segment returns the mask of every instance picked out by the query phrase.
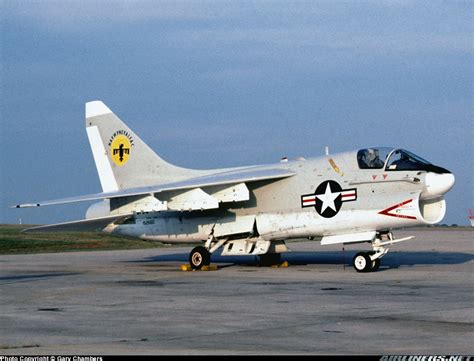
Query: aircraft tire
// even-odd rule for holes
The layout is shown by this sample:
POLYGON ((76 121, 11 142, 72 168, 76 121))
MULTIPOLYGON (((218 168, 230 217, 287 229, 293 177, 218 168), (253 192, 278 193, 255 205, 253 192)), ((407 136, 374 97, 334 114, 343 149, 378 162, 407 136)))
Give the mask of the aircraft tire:
POLYGON ((373 261, 372 262, 371 268, 370 270, 371 272, 375 272, 379 269, 380 265, 381 262, 379 258, 373 261))
POLYGON ((198 246, 193 249, 190 253, 189 258, 189 262, 191 266, 192 269, 197 270, 201 269, 202 267, 206 265, 210 265, 210 260, 211 256, 209 252, 206 248, 202 246, 198 246))
POLYGON ((353 266, 356 271, 360 273, 363 273, 368 272, 372 270, 372 261, 368 252, 359 252, 354 256, 353 261, 353 266))

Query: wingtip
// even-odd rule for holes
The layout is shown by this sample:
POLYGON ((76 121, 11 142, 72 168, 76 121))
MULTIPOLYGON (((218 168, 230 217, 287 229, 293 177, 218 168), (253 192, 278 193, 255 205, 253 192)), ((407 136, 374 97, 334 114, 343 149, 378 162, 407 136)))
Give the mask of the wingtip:
POLYGON ((96 101, 87 102, 85 105, 85 110, 86 118, 89 118, 101 115, 112 113, 112 112, 103 102, 99 100, 94 100, 96 101))

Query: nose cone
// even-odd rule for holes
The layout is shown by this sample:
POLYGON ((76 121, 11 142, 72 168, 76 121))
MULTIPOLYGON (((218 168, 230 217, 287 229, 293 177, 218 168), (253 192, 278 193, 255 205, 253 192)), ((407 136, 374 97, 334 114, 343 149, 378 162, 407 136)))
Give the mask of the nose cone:
POLYGON ((427 199, 439 197, 449 191, 453 186, 455 182, 455 176, 451 173, 446 173, 440 174, 431 172, 427 172, 425 179, 425 188, 421 194, 421 199, 427 199))

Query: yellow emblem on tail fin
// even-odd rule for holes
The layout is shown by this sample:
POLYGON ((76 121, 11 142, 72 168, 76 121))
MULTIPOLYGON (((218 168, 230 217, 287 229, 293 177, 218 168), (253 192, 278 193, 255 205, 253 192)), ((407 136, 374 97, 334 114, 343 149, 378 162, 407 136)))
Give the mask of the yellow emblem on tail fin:
POLYGON ((120 134, 114 137, 110 145, 110 154, 113 161, 117 166, 122 166, 129 160, 131 153, 131 145, 130 140, 125 136, 120 134))

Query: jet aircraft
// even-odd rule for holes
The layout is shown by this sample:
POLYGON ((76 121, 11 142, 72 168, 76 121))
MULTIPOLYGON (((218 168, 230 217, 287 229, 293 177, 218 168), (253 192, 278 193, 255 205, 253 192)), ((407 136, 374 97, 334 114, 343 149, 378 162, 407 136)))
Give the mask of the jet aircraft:
POLYGON ((99 193, 48 201, 15 205, 19 208, 95 200, 99 201, 88 208, 84 220, 30 228, 26 231, 49 231, 96 230, 170 244, 187 243, 199 244, 189 253, 189 264, 195 270, 211 263, 211 255, 219 250, 222 256, 255 255, 264 264, 279 263, 282 252, 288 251, 284 240, 320 237, 321 245, 359 243, 370 243, 372 250, 355 254, 353 265, 357 272, 370 272, 379 269, 381 259, 393 244, 413 238, 394 239, 392 230, 396 228, 435 224, 442 220, 446 211, 444 196, 454 185, 455 178, 452 173, 404 149, 385 147, 373 147, 309 159, 283 160, 275 164, 208 170, 185 169, 171 164, 161 158, 149 147, 101 101, 86 102, 86 129, 102 189, 99 193))

